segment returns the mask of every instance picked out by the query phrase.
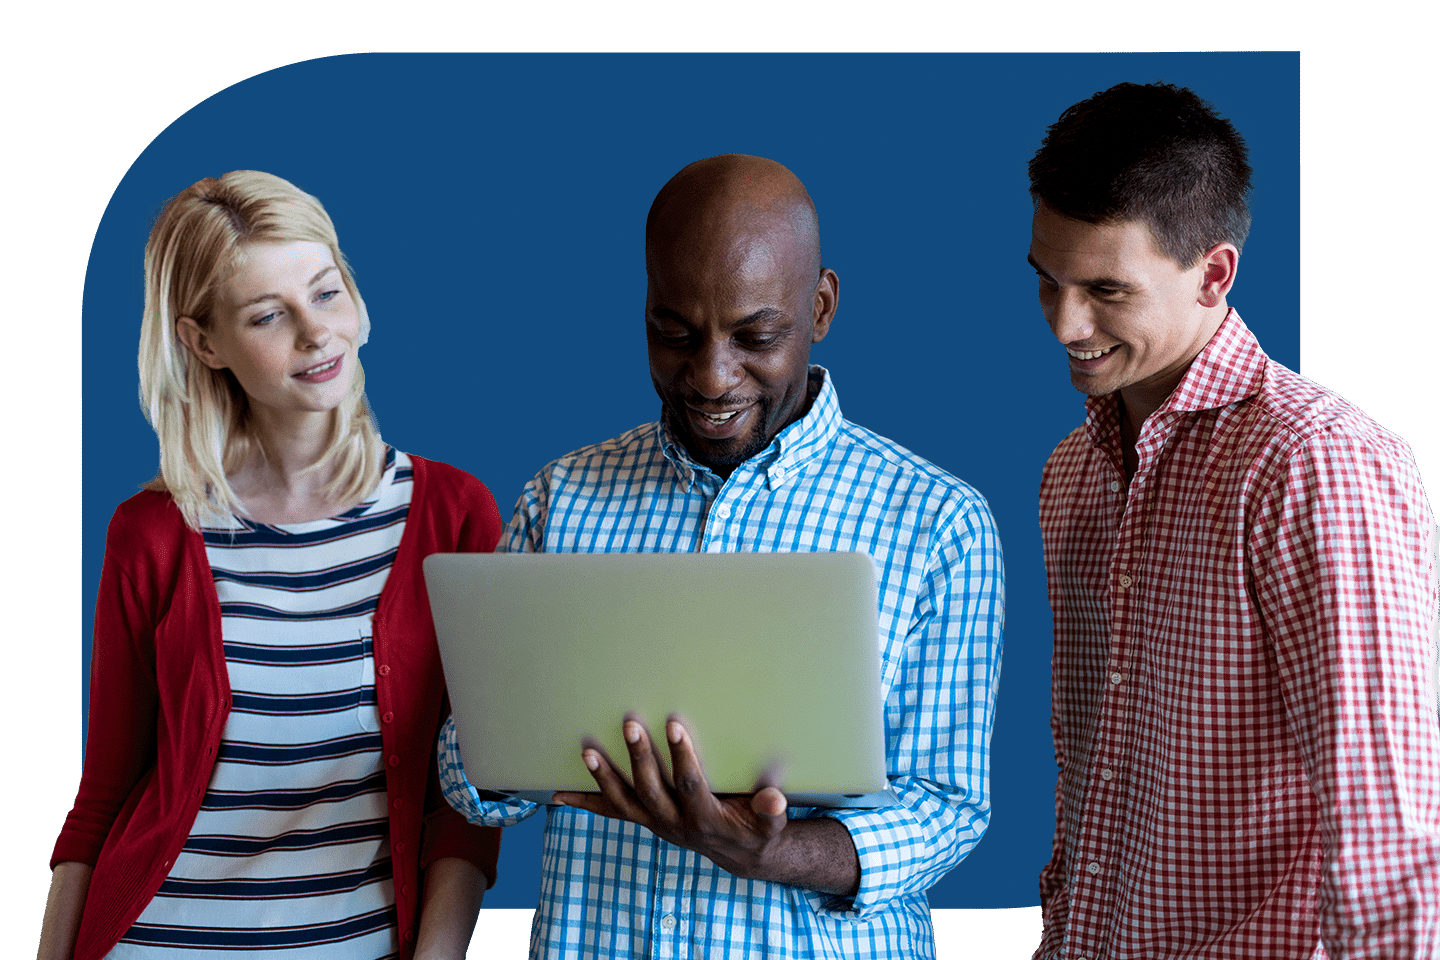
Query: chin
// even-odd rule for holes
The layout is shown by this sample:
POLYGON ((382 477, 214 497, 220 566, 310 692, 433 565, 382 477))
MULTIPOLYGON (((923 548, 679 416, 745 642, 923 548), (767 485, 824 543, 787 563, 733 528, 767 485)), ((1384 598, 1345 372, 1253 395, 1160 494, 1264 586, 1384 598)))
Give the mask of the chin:
POLYGON ((1076 390, 1087 396, 1094 397, 1105 396, 1115 392, 1120 387, 1108 382, 1102 382, 1089 377, 1072 377, 1072 384, 1076 390))

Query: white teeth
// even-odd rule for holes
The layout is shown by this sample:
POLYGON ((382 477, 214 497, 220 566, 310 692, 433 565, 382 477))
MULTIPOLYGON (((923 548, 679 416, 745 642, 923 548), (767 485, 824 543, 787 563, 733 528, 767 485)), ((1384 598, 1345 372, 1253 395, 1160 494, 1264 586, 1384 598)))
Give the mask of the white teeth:
POLYGON ((1081 360, 1089 360, 1096 359, 1112 351, 1116 347, 1112 346, 1102 350, 1086 351, 1082 351, 1067 347, 1067 352, 1070 357, 1081 360))
POLYGON ((726 422, 734 416, 738 411, 725 412, 727 413, 717 414, 702 413, 703 416, 712 423, 718 424, 726 422))
POLYGON ((327 371, 335 366, 341 358, 337 357, 328 362, 308 369, 301 372, 298 376, 306 376, 313 375, 327 371))

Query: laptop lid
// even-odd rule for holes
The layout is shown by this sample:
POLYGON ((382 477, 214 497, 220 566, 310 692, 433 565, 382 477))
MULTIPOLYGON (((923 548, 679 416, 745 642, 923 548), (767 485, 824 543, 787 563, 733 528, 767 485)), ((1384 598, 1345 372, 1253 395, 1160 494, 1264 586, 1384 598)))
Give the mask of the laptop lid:
POLYGON ((872 558, 862 553, 767 553, 763 554, 436 554, 425 559, 424 569, 461 752, 472 785, 545 803, 556 790, 595 791, 596 785, 580 759, 582 744, 595 743, 629 773, 620 723, 628 712, 638 715, 661 744, 664 723, 672 713, 685 721, 715 793, 749 793, 769 773, 795 806, 878 806, 895 802, 887 786, 879 673, 876 579, 872 558))

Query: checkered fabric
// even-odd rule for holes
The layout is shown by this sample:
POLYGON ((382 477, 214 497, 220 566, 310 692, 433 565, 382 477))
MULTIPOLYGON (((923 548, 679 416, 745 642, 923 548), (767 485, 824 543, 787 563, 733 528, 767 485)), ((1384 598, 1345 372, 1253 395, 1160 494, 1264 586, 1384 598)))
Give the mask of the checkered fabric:
POLYGON ((1430 510, 1409 447, 1341 398, 1269 359, 1233 310, 1166 403, 1145 422, 1137 442, 1138 470, 1127 484, 1122 467, 1117 396, 1088 399, 1086 424, 1061 442, 1045 468, 1039 505, 1054 631, 1052 724, 1059 772, 1054 855, 1040 877, 1045 933, 1036 958, 1165 960, 1169 958, 1440 958, 1440 731, 1430 679, 1436 602, 1430 510))
MULTIPOLYGON (((547 466, 522 494, 510 530, 508 550, 555 552, 688 552, 865 551, 878 569, 881 666, 889 777, 901 805, 876 811, 791 809, 791 816, 830 816, 847 825, 860 857, 862 883, 853 901, 729 875, 701 855, 660 840, 643 828, 571 808, 547 807, 540 900, 532 932, 532 956, 575 958, 631 956, 707 959, 764 957, 925 958, 935 955, 925 891, 974 847, 989 820, 988 754, 1001 652, 1003 581, 1000 547, 988 507, 978 492, 909 452, 843 419, 826 372, 811 370, 812 407, 761 453, 737 467, 727 482, 691 460, 662 424, 644 425, 610 442, 583 449, 547 466)), ((538 809, 524 802, 482 799, 465 779, 451 723, 440 737, 441 782, 451 803, 474 822, 509 826, 538 809)))

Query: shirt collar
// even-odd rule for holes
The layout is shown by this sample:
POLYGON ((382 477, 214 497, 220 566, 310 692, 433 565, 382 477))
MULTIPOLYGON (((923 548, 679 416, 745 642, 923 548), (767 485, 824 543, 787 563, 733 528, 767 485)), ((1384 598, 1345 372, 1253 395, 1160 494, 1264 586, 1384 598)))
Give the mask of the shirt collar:
MULTIPOLYGON (((1178 385, 1153 415, 1199 411, 1223 407, 1251 397, 1259 392, 1268 358, 1252 333, 1232 307, 1210 340, 1192 362, 1178 385)), ((1104 396, 1086 398, 1086 428, 1093 442, 1102 445, 1105 435, 1118 428, 1119 391, 1104 396)))
MULTIPOLYGON (((764 472, 771 487, 778 485, 800 465, 827 450, 838 433, 842 418, 832 379, 825 368, 811 364, 808 375, 809 409, 803 417, 783 429, 766 448, 738 466, 735 472, 748 471, 764 472)), ((683 485, 688 490, 699 473, 714 475, 708 468, 695 462, 684 447, 674 436, 662 411, 659 427, 662 452, 681 476, 683 485)))

